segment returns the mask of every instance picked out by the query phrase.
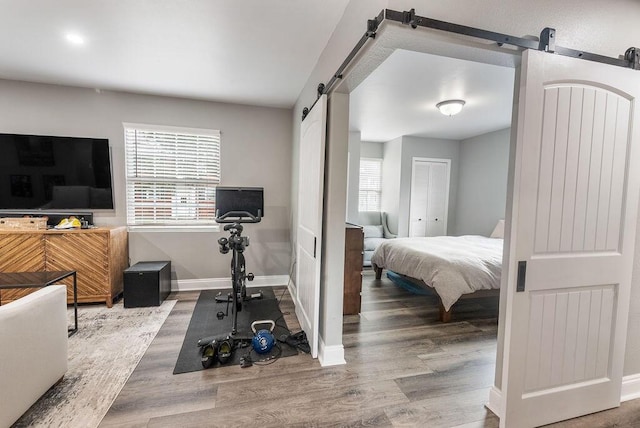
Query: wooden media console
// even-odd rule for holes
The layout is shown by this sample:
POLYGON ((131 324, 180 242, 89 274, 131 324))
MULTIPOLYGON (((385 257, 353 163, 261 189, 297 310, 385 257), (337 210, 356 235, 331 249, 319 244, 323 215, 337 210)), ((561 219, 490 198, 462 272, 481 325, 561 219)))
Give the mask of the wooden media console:
MULTIPOLYGON (((0 272, 68 271, 74 269, 77 273, 78 303, 104 302, 111 308, 114 300, 123 292, 123 272, 128 266, 128 236, 126 227, 102 227, 87 229, 57 230, 0 230, 0 272)), ((15 300, 36 290, 34 289, 1 290, 0 299, 2 304, 15 300)), ((62 281, 67 287, 67 301, 73 304, 73 291, 72 278, 62 281)))

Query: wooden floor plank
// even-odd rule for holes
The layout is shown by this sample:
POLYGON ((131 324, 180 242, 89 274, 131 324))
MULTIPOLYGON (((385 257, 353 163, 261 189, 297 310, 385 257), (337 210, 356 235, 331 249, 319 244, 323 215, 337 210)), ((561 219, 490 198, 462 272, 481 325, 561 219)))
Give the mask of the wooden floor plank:
MULTIPOLYGON (((102 422, 101 427, 318 427, 415 427, 498 428, 499 419, 485 408, 495 368, 498 305, 495 297, 457 303, 453 322, 446 324, 439 323, 437 300, 428 296, 415 296, 392 284, 386 277, 376 281, 372 273, 363 275, 362 314, 344 317, 345 365, 324 368, 307 354, 283 358, 271 365, 243 368, 232 366, 176 375, 172 372, 199 293, 193 292, 172 294, 169 298, 178 299, 177 304, 102 422)), ((640 427, 640 399, 637 404, 624 403, 621 409, 557 424, 552 427, 640 427)), ((283 286, 275 290, 287 323, 293 332, 300 330, 292 299, 283 286)))
POLYGON ((488 387, 482 389, 470 390, 453 395, 442 395, 386 409, 386 413, 394 427, 415 427, 448 428, 463 424, 483 420, 490 412, 484 407, 489 391, 488 387))

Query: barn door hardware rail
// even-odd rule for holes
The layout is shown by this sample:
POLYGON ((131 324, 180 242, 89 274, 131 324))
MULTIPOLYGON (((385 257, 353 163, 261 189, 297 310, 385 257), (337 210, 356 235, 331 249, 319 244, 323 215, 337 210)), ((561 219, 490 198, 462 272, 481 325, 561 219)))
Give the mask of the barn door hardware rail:
POLYGON ((329 81, 327 85, 320 83, 317 88, 317 97, 316 99, 310 108, 304 107, 302 115, 302 120, 304 120, 308 114, 310 110, 314 107, 317 100, 321 95, 329 93, 337 81, 343 77, 342 74, 343 72, 370 38, 371 39, 375 38, 379 26, 385 18, 385 10, 383 10, 374 18, 367 21, 367 30, 347 56, 336 72, 329 81))
MULTIPOLYGON (((338 80, 342 78, 342 74, 368 40, 375 38, 380 25, 387 20, 411 26, 414 30, 419 27, 433 29, 477 38, 496 42, 500 46, 509 45, 525 49, 539 50, 545 52, 628 68, 640 70, 640 48, 631 47, 619 58, 615 58, 583 51, 577 50, 556 45, 556 30, 548 27, 543 29, 540 34, 539 40, 528 39, 457 24, 416 15, 414 9, 402 12, 389 9, 384 9, 373 19, 367 21, 367 30, 343 62, 327 84, 319 84, 317 90, 319 96, 329 93, 338 80)), ((316 104, 317 98, 311 107, 303 109, 302 121, 306 117, 309 111, 316 104)))
POLYGON ((562 47, 555 44, 556 30, 548 27, 542 30, 538 41, 480 29, 415 15, 415 10, 400 12, 386 9, 384 19, 409 25, 413 28, 421 27, 439 30, 473 37, 496 42, 500 46, 506 44, 526 49, 538 50, 602 63, 636 69, 640 69, 637 53, 638 48, 629 48, 622 59, 562 47))

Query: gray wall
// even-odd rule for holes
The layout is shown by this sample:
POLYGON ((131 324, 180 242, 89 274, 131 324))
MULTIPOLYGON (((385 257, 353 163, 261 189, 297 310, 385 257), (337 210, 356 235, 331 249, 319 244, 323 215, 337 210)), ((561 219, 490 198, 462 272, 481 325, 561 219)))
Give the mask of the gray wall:
POLYGON ((455 223, 456 201, 458 184, 459 142, 455 140, 434 139, 405 136, 384 144, 382 203, 383 211, 388 213, 388 224, 391 231, 402 237, 408 236, 409 226, 409 214, 413 157, 447 159, 451 160, 450 183, 449 201, 447 225, 448 234, 455 230, 455 223))
POLYGON ((493 132, 474 137, 460 142, 460 153, 457 206, 456 211, 456 235, 467 235, 471 234, 489 236, 499 219, 504 219, 505 214, 507 187, 508 165, 510 138, 510 128, 493 132))
POLYGON ((384 158, 384 143, 375 142, 371 142, 361 141, 360 153, 361 157, 368 158, 384 158))
MULTIPOLYGON (((616 57, 640 40, 640 27, 636 22, 640 12, 640 3, 636 0, 612 0, 604 3, 599 0, 567 0, 560 2, 549 0, 530 1, 526 0, 515 0, 508 2, 497 0, 452 0, 445 2, 434 2, 430 0, 351 0, 342 18, 318 60, 293 109, 294 126, 292 135, 293 167, 293 176, 297 178, 297 157, 299 141, 299 121, 303 107, 310 106, 315 98, 317 84, 329 80, 364 33, 367 20, 373 18, 384 8, 399 10, 416 9, 417 14, 461 24, 519 36, 538 35, 544 27, 557 28, 557 43, 564 46, 616 57)), ((640 251, 636 252, 625 368, 625 374, 640 373, 640 251)), ((293 206, 296 207, 297 189, 294 182, 292 192, 293 206)), ((341 334, 341 329, 328 332, 328 334, 341 334)), ((334 242, 335 248, 343 246, 344 242, 334 242)), ((340 311, 340 306, 333 306, 333 311, 340 311)), ((296 223, 293 213, 292 224, 296 223)))
POLYGON ((358 224, 359 196, 359 180, 360 158, 383 158, 383 153, 384 147, 383 143, 361 141, 360 136, 360 132, 349 132, 349 161, 347 199, 347 215, 346 220, 350 223, 358 224))
POLYGON ((398 206, 401 182, 402 145, 402 137, 391 141, 384 144, 383 156, 382 179, 381 206, 382 210, 388 214, 388 227, 393 234, 398 234, 399 212, 398 206))
MULTIPOLYGON (((95 222, 99 225, 126 225, 123 122, 219 129, 222 135, 221 162, 222 185, 265 186, 265 216, 263 223, 247 226, 247 232, 251 239, 251 245, 246 254, 249 268, 256 276, 288 274, 291 256, 289 236, 291 163, 290 142, 292 121, 291 110, 226 104, 164 97, 90 90, 86 89, 0 80, 0 132, 71 136, 108 137, 112 153, 112 173, 114 185, 115 210, 97 212, 95 222)), ((131 232, 129 236, 131 261, 162 259, 170 259, 178 279, 226 278, 230 276, 229 269, 230 257, 219 254, 216 240, 224 233, 206 232, 131 232)))

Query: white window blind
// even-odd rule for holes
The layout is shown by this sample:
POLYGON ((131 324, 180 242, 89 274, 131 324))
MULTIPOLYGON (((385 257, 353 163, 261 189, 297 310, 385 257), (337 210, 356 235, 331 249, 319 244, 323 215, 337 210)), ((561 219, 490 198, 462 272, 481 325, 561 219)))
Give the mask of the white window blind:
POLYGON ((381 199, 382 163, 382 159, 370 158, 360 158, 359 193, 359 211, 381 211, 381 199))
POLYGON ((220 182, 220 132, 216 130, 192 129, 132 124, 124 124, 125 134, 125 141, 127 204, 127 225, 138 226, 150 225, 157 226, 200 225, 215 224, 215 188, 220 182))

